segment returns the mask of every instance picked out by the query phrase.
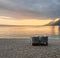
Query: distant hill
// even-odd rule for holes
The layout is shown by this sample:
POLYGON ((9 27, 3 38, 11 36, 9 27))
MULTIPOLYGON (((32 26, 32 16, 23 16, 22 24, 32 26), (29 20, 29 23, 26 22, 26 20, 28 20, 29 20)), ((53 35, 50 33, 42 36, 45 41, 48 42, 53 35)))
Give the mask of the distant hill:
POLYGON ((0 24, 0 27, 6 27, 15 26, 17 25, 6 25, 0 24))
POLYGON ((50 26, 60 26, 60 19, 58 18, 59 19, 54 20, 47 24, 45 25, 50 26))
POLYGON ((42 25, 8 25, 0 24, 0 27, 40 27, 42 25))

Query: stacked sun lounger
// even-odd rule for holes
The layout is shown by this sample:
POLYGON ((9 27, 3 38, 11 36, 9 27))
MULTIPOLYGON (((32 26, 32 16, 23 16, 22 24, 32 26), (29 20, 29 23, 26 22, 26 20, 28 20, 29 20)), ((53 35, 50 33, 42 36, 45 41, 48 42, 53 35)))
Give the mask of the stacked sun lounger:
POLYGON ((33 36, 32 39, 32 45, 48 45, 48 36, 33 36))

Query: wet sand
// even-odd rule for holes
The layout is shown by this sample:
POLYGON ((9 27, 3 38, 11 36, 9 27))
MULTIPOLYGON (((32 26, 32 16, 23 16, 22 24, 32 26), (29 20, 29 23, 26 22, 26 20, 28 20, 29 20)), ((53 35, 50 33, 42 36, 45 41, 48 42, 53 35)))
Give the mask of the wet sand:
POLYGON ((0 39, 0 58, 60 58, 60 39, 49 39, 49 41, 47 42, 49 42, 48 46, 32 46, 31 43, 31 39, 24 39, 20 38, 22 39, 0 39))

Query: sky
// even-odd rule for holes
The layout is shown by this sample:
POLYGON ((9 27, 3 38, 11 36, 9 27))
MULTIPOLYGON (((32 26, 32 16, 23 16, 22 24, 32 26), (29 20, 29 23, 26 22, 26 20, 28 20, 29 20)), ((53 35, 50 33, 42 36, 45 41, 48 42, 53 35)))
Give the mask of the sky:
MULTIPOLYGON (((38 25, 40 24, 40 25, 43 25, 43 22, 45 22, 48 23, 47 20, 50 22, 52 20, 57 18, 60 18, 60 0, 0 0, 0 24, 8 24, 9 23, 9 24, 17 24, 17 25, 20 25, 21 22, 21 25, 24 24, 26 25, 26 22, 27 24, 31 25, 31 24, 33 25, 35 24, 35 25, 37 24, 38 25), (22 20, 24 23, 22 23, 22 20), (32 22, 35 22, 32 24, 32 22), (28 24, 27 22, 29 22, 28 24), (42 20, 42 21, 39 20, 42 20), (26 20, 24 21, 24 20, 26 20), (11 21, 9 22, 9 21, 11 21), (18 22, 20 22, 18 23, 18 22), (36 23, 36 22, 38 22, 36 23), (44 21, 43 20, 44 20, 44 21), (2 21, 2 22, 1 22, 2 21), (42 21, 43 21, 43 22, 42 21), (8 22, 8 23, 7 22, 8 22), (40 23, 39 23, 40 22, 40 23), (41 22, 42 22, 42 23, 41 22)), ((45 24, 45 23, 44 24, 45 24)))

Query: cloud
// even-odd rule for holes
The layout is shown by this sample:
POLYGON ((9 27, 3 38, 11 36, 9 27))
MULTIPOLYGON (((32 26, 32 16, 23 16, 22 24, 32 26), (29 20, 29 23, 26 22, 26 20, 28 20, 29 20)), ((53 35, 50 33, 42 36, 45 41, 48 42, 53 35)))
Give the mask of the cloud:
POLYGON ((26 18, 26 19, 31 18, 35 18, 33 19, 38 18, 36 19, 45 18, 55 18, 60 17, 60 0, 0 0, 0 14, 1 12, 0 16, 2 13, 2 15, 6 15, 18 18, 22 19, 23 17, 23 19, 26 18))

